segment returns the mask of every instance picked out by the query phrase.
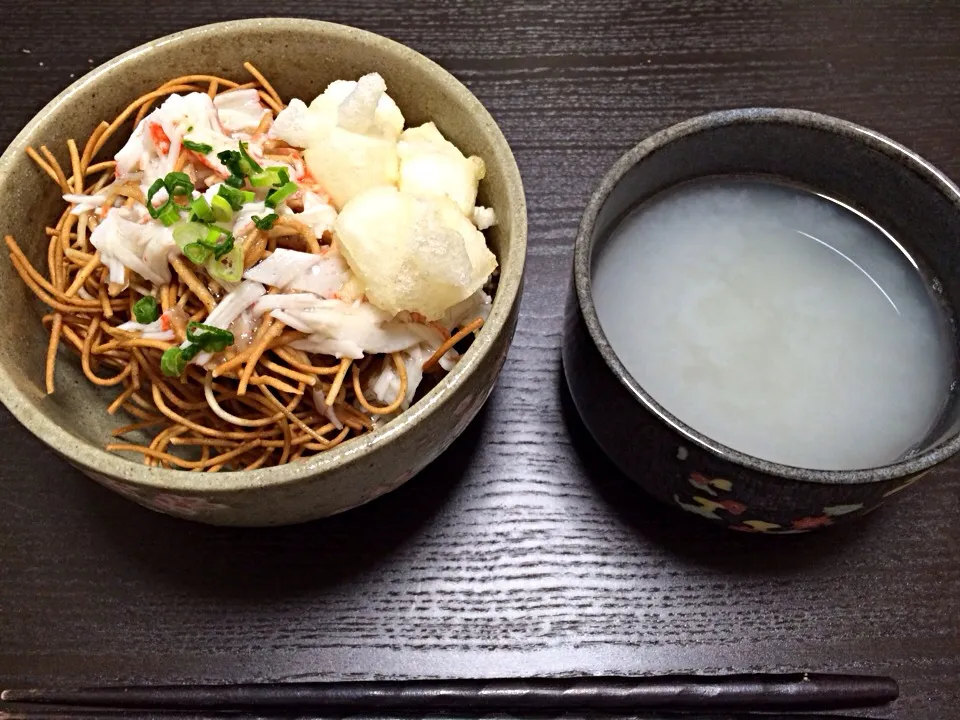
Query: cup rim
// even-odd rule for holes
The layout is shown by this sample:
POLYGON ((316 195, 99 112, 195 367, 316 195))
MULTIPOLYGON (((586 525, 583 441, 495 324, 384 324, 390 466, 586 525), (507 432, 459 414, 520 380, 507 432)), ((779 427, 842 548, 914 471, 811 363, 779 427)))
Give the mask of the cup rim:
POLYGON ((895 160, 926 180, 933 188, 949 198, 960 213, 960 190, 946 175, 913 151, 874 130, 829 115, 793 108, 756 107, 722 110, 694 117, 663 129, 645 139, 623 154, 607 171, 592 194, 583 212, 574 247, 574 285, 579 309, 591 339, 607 367, 626 390, 647 410, 686 439, 716 457, 749 469, 792 480, 832 484, 862 484, 877 483, 917 474, 933 467, 960 451, 960 434, 912 457, 877 467, 852 470, 822 470, 798 467, 765 460, 722 444, 689 426, 659 404, 628 371, 614 351, 601 327, 593 300, 591 268, 594 245, 593 233, 598 214, 611 193, 628 171, 664 147, 682 138, 719 128, 740 125, 783 124, 844 135, 895 160))
POLYGON ((172 469, 147 467, 127 457, 111 453, 89 441, 81 439, 35 408, 38 401, 32 394, 20 389, 0 365, 0 400, 22 426, 83 472, 122 481, 125 485, 171 491, 184 491, 213 495, 289 484, 334 471, 368 456, 412 431, 487 363, 494 362, 495 338, 509 330, 510 317, 521 296, 527 244, 527 218, 526 201, 519 169, 505 136, 487 109, 465 85, 442 66, 408 46, 373 32, 338 23, 290 17, 257 17, 200 25, 152 39, 117 55, 76 80, 36 112, 0 156, 0 176, 12 172, 33 135, 49 113, 56 112, 65 101, 78 94, 90 93, 98 84, 121 69, 145 62, 158 47, 230 33, 239 34, 250 31, 279 31, 292 26, 337 40, 377 45, 389 51, 398 62, 406 63, 443 81, 475 119, 477 133, 484 134, 509 160, 504 182, 515 204, 509 214, 515 219, 512 250, 499 259, 500 279, 488 319, 467 351, 439 383, 401 415, 377 429, 302 462, 258 469, 198 474, 172 469))

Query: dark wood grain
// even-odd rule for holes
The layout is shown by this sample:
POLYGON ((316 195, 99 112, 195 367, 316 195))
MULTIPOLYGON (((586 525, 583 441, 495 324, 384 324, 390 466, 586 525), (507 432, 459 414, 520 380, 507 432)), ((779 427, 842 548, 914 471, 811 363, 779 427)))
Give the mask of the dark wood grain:
POLYGON ((0 139, 5 144, 49 98, 95 64, 150 38, 204 22, 259 14, 306 15, 365 27, 410 45, 443 64, 467 84, 495 115, 516 152, 531 207, 529 272, 519 330, 499 384, 483 414, 439 461, 408 485, 369 506, 323 522, 263 532, 206 528, 152 514, 94 485, 55 457, 4 413, 0 417, 4 458, 0 476, 0 684, 221 681, 814 669, 890 673, 901 679, 903 698, 877 718, 955 718, 960 697, 960 465, 939 471, 858 526, 806 537, 772 539, 732 536, 645 499, 600 456, 571 412, 558 372, 561 313, 578 213, 603 170, 627 147, 662 126, 705 110, 755 104, 797 106, 832 113, 878 129, 915 149, 955 178, 960 175, 960 5, 954 2, 715 1, 679 0, 661 3, 562 0, 520 3, 331 1, 322 3, 195 0, 184 3, 1 1, 0 139))

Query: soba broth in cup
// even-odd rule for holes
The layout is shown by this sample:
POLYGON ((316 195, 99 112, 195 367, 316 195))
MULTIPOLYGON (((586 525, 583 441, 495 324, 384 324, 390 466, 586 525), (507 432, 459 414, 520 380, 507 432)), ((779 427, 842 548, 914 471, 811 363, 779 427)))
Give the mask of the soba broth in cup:
POLYGON ((621 471, 656 498, 672 506, 745 532, 796 533, 840 523, 866 514, 960 451, 960 406, 956 376, 957 335, 953 309, 960 304, 960 190, 935 167, 895 141, 848 121, 795 109, 753 108, 710 113, 666 128, 631 148, 609 169, 588 202, 577 234, 563 341, 563 369, 572 402, 590 434, 621 471))
POLYGON ((848 470, 881 466, 909 454, 930 432, 941 416, 954 376, 953 348, 945 320, 914 260, 898 239, 860 212, 833 198, 771 178, 723 176, 689 182, 660 192, 629 213, 598 248, 593 265, 592 289, 599 322, 612 348, 636 381, 665 409, 696 430, 725 445, 761 459, 802 468, 848 470))

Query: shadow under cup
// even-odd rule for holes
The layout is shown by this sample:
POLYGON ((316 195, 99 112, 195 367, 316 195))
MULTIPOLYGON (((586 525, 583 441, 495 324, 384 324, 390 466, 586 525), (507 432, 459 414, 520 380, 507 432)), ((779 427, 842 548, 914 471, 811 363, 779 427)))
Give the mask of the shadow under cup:
POLYGON ((940 171, 906 148, 873 131, 828 116, 791 109, 751 109, 719 112, 689 120, 657 133, 626 153, 606 174, 584 212, 576 242, 572 291, 567 302, 563 352, 564 373, 575 404, 592 436, 623 472, 660 500, 743 531, 792 534, 860 517, 960 450, 960 408, 955 380, 938 423, 909 456, 883 467, 845 471, 809 470, 766 461, 723 446, 689 427, 658 404, 625 369, 602 333, 592 298, 591 264, 598 248, 629 212, 657 193, 688 181, 711 176, 764 176, 810 188, 854 207, 898 239, 916 262, 944 316, 956 358, 957 337, 953 309, 960 306, 960 191, 940 171))

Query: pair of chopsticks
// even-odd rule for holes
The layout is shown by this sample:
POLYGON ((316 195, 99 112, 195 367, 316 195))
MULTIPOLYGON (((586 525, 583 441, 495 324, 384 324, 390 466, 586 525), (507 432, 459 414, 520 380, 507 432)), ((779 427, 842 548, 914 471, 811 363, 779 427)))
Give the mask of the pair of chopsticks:
MULTIPOLYGON (((823 711, 876 706, 896 700, 899 690, 896 681, 890 677, 807 673, 786 674, 686 675, 635 677, 517 678, 482 680, 369 681, 260 684, 158 686, 113 686, 64 689, 44 688, 3 690, 0 701, 21 704, 19 710, 8 709, 6 717, 16 717, 27 706, 90 708, 113 711, 146 710, 170 712, 203 711, 254 711, 278 714, 301 712, 376 712, 413 713, 456 712, 469 715, 493 713, 596 712, 664 713, 695 712, 704 720, 717 713, 798 712, 823 711)), ((0 719, 5 708, 0 703, 0 719)))

